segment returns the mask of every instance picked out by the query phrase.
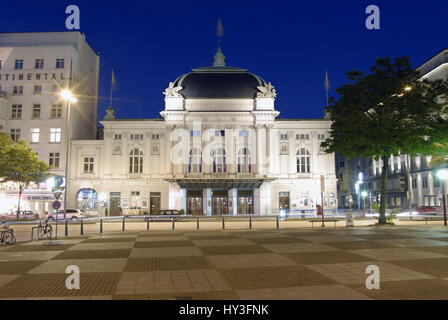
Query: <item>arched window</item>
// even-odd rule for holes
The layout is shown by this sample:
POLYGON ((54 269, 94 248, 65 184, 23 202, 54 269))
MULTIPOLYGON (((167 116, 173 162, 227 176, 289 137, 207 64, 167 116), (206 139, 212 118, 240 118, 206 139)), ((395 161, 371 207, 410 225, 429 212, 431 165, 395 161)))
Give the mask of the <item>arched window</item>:
POLYGON ((143 171, 143 152, 137 148, 136 148, 132 150, 130 154, 129 171, 131 173, 142 173, 143 171))
POLYGON ((302 148, 298 150, 296 154, 297 156, 297 172, 300 173, 310 173, 310 154, 308 150, 304 148, 302 148))
POLYGON ((98 196, 97 192, 93 189, 89 188, 83 188, 78 191, 77 196, 77 208, 80 209, 87 210, 85 211, 92 210, 96 210, 98 206, 98 196))
POLYGON ((196 148, 194 148, 190 150, 189 167, 188 172, 191 173, 200 173, 202 170, 202 159, 200 150, 196 148))
POLYGON ((225 150, 221 148, 217 149, 213 152, 213 172, 216 173, 221 173, 226 172, 226 167, 225 150))
POLYGON ((251 167, 251 160, 249 152, 247 148, 242 148, 238 153, 237 161, 238 165, 238 173, 250 173, 252 168, 251 167))

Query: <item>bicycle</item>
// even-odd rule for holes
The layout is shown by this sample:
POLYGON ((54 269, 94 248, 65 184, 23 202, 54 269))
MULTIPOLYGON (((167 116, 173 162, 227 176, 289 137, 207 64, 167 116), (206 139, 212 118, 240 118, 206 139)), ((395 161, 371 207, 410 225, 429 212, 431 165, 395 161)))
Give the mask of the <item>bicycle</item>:
POLYGON ((14 245, 16 242, 16 240, 13 229, 8 226, 3 224, 0 228, 0 242, 3 244, 10 245, 14 245))
POLYGON ((53 231, 52 225, 48 223, 48 220, 45 220, 45 224, 43 225, 41 220, 37 228, 37 235, 39 240, 45 239, 44 238, 44 237, 48 239, 49 238, 51 238, 51 235, 53 231))

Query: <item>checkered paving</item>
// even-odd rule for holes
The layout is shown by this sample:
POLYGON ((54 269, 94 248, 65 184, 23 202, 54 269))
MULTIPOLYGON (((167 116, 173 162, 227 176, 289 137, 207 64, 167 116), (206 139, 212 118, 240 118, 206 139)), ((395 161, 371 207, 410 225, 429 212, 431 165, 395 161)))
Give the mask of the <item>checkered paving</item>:
POLYGON ((402 226, 384 228, 374 227, 352 228, 257 230, 182 231, 167 231, 121 232, 23 243, 10 247, 0 247, 0 299, 180 299, 184 300, 199 299, 448 299, 448 229, 439 226, 409 227, 402 226), (365 286, 367 275, 365 271, 368 265, 377 265, 380 270, 380 290, 368 290, 365 286), (68 265, 77 265, 80 270, 80 290, 68 290, 65 285, 68 275, 65 271, 68 265))

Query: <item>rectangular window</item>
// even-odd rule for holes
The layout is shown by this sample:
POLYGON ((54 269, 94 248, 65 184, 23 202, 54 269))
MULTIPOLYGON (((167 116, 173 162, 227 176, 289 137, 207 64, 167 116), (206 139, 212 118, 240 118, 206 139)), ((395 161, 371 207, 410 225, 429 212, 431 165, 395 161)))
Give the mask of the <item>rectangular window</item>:
POLYGON ((131 140, 143 140, 144 136, 143 134, 131 134, 130 137, 131 140))
POLYGON ((427 189, 428 187, 428 177, 422 177, 422 187, 423 189, 427 189))
POLYGON ((114 140, 121 140, 122 138, 121 134, 115 134, 114 136, 114 140))
POLYGON ((61 118, 62 116, 62 104, 55 104, 57 105, 53 105, 51 111, 51 118, 61 118))
POLYGON ((131 196, 140 196, 140 192, 138 191, 131 191, 131 196))
POLYGON ((160 135, 158 134, 152 134, 152 140, 159 140, 160 139, 160 135))
POLYGON ((434 186, 435 188, 439 188, 440 186, 440 182, 438 178, 436 177, 434 177, 433 180, 434 186))
POLYGON ((248 137, 249 135, 249 131, 247 130, 240 130, 239 132, 239 136, 242 137, 248 137))
POLYGON ((34 94, 41 94, 42 92, 42 86, 40 85, 34 85, 34 94))
POLYGON ((50 131, 50 142, 53 143, 57 143, 61 142, 61 128, 51 128, 50 131))
POLYGON ((199 130, 191 130, 190 135, 193 137, 200 137, 201 133, 201 131, 199 130))
POLYGON ((280 134, 280 140, 288 140, 288 134, 284 133, 282 134, 280 134))
POLYGON ((13 86, 13 95, 23 95, 23 86, 13 86))
POLYGON ((22 105, 17 104, 13 104, 12 106, 12 110, 11 117, 13 119, 21 119, 22 117, 22 105))
POLYGON ((34 143, 39 143, 39 141, 40 129, 38 128, 32 128, 31 131, 31 142, 34 143))
POLYGON ((215 136, 219 136, 224 137, 225 135, 225 130, 215 130, 215 136))
POLYGON ((49 156, 49 165, 53 167, 54 168, 59 168, 59 153, 50 153, 49 156))
POLYGON ((17 59, 16 58, 15 63, 14 69, 23 69, 23 59, 17 59))
POLYGON ((41 106, 40 104, 33 104, 32 115, 32 119, 38 119, 40 118, 41 106))
POLYGON ((92 157, 85 157, 84 160, 84 173, 93 173, 94 171, 94 158, 92 157))
POLYGON ((2 61, 0 59, 0 71, 2 68, 2 61))
POLYGON ((11 129, 10 132, 11 137, 14 142, 17 142, 20 138, 20 129, 11 129))
POLYGON ((56 59, 56 69, 63 69, 65 66, 65 60, 63 59, 56 59))
POLYGON ((53 85, 52 88, 52 90, 54 93, 58 93, 60 91, 60 87, 57 85, 53 85))
POLYGON ((417 188, 417 178, 412 178, 412 188, 415 189, 417 188))
POLYGON ((308 134, 296 134, 296 139, 299 140, 308 140, 310 139, 310 135, 308 134))
POLYGON ((43 69, 44 67, 44 59, 36 59, 35 62, 35 69, 43 69))

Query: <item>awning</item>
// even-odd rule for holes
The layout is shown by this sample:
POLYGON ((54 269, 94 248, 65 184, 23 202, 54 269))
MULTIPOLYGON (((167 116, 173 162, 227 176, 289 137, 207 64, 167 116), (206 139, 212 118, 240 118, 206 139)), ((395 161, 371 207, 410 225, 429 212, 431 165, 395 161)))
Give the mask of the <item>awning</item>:
POLYGON ((256 189, 260 187, 264 182, 270 182, 276 179, 272 178, 233 178, 235 179, 227 178, 226 179, 220 178, 207 179, 195 178, 174 178, 170 179, 164 179, 171 183, 177 183, 181 188, 190 189, 204 189, 208 188, 217 189, 256 189))

